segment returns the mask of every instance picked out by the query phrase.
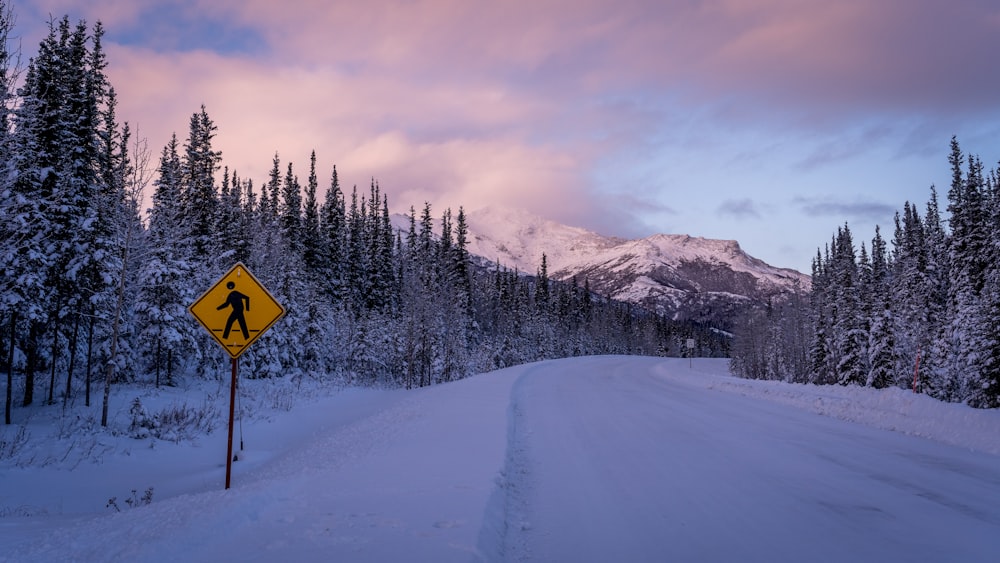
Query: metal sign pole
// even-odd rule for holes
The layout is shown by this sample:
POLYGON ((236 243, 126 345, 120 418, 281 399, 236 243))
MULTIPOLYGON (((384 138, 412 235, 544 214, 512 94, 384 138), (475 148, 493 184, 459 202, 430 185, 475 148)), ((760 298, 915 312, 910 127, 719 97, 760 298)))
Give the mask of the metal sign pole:
MULTIPOLYGON (((232 449, 237 379, 238 357, 244 351, 285 314, 285 310, 242 263, 237 263, 210 288, 188 307, 188 311, 208 332, 212 337, 231 357, 232 374, 225 488, 230 489, 233 454, 232 449)), ((242 427, 241 423, 241 450, 242 446, 242 427)))
POLYGON ((231 481, 231 472, 233 457, 233 441, 234 419, 234 408, 237 379, 237 366, 238 358, 234 356, 231 360, 231 370, 232 374, 231 381, 231 391, 229 417, 228 440, 226 470, 225 489, 229 490, 231 481))

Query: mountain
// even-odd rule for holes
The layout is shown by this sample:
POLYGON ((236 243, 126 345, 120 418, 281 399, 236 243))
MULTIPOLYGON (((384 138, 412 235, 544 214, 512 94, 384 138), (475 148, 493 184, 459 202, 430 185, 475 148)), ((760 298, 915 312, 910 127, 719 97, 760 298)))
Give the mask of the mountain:
POLYGON ((811 287, 811 278, 795 270, 771 266, 743 251, 737 241, 708 239, 683 235, 656 234, 645 238, 631 240, 605 236, 580 228, 559 224, 522 210, 489 207, 466 214, 469 231, 469 252, 491 263, 496 263, 529 274, 537 273, 544 253, 550 278, 565 281, 575 278, 580 285, 586 280, 594 292, 618 300, 640 304, 677 319, 689 319, 727 326, 735 311, 748 305, 762 305, 771 300, 804 294, 811 287))

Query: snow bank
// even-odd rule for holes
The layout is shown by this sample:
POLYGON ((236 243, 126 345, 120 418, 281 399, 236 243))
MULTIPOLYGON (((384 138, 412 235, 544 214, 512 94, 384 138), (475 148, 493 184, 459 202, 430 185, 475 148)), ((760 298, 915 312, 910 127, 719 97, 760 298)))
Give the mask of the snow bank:
POLYGON ((943 403, 925 395, 898 388, 876 389, 854 386, 821 386, 780 382, 739 379, 728 373, 728 360, 706 360, 696 360, 693 369, 675 369, 667 363, 660 369, 671 377, 683 379, 688 383, 719 391, 734 393, 793 406, 839 419, 925 438, 973 450, 1000 455, 1000 410, 975 409, 963 404, 943 403))
MULTIPOLYGON (((34 407, 25 424, 0 429, 0 442, 16 443, 18 428, 27 428, 30 437, 0 463, 0 561, 113 560, 145 561, 404 560, 464 561, 530 558, 527 540, 544 539, 548 529, 534 528, 547 514, 552 522, 579 517, 559 501, 537 506, 532 474, 541 459, 556 468, 571 467, 575 460, 560 457, 563 439, 536 442, 544 430, 568 424, 569 412, 593 428, 568 433, 587 446, 603 431, 614 450, 594 452, 595 467, 630 476, 612 481, 644 491, 662 491, 662 474, 638 478, 632 461, 615 465, 619 453, 656 452, 656 448, 638 440, 650 432, 619 432, 590 415, 615 403, 610 416, 676 410, 703 423, 689 427, 691 459, 709 460, 694 470, 669 452, 649 458, 693 478, 729 468, 719 452, 746 449, 751 457, 762 457, 760 443, 735 442, 719 449, 720 433, 696 434, 715 424, 713 410, 739 412, 760 399, 830 417, 958 446, 975 452, 948 451, 944 456, 970 456, 966 466, 978 468, 969 484, 975 498, 989 499, 994 489, 982 487, 994 474, 989 456, 1000 454, 1000 413, 939 402, 898 389, 881 390, 833 386, 825 387, 738 379, 729 375, 727 360, 602 357, 540 362, 420 390, 323 389, 292 381, 244 382, 246 450, 233 468, 233 489, 222 491, 226 437, 224 422, 198 437, 183 437, 204 425, 169 434, 177 441, 151 437, 136 439, 129 435, 130 407, 137 396, 148 413, 196 407, 219 417, 227 404, 223 384, 205 382, 189 389, 116 389, 112 406, 112 433, 97 428, 83 407, 60 424, 58 407, 34 407), (584 395, 586 382, 596 386, 612 375, 618 379, 609 396, 601 386, 584 395), (638 399, 661 394, 669 407, 640 407, 638 399), (152 487, 152 502, 126 506, 130 489, 139 497, 152 487), (632 375, 663 385, 631 388, 632 375), (115 495, 121 513, 106 504, 115 495), (533 506, 537 523, 526 516, 533 506)), ((833 495, 807 488, 815 467, 792 472, 793 494, 833 495)), ((793 439, 791 446, 772 436, 776 458, 813 437, 793 439)), ((704 514, 704 499, 691 497, 690 514, 716 521, 718 514, 704 514)), ((809 428, 821 433, 837 421, 809 416, 809 428)), ((852 460, 854 441, 836 446, 837 460, 852 460)), ((588 482, 555 472, 548 477, 571 485, 588 482)), ((778 406, 746 410, 767 420, 778 406)), ((935 497, 930 488, 925 495, 903 495, 907 503, 935 497)), ((966 534, 977 541, 995 537, 972 528, 966 534)), ((705 479, 705 494, 717 492, 717 480, 705 479)), ((986 524, 997 521, 990 510, 980 510, 986 524)), ((753 545, 756 531, 735 538, 753 545)), ((615 494, 604 499, 611 508, 623 497, 615 494)), ((940 484, 956 480, 950 473, 940 484)))

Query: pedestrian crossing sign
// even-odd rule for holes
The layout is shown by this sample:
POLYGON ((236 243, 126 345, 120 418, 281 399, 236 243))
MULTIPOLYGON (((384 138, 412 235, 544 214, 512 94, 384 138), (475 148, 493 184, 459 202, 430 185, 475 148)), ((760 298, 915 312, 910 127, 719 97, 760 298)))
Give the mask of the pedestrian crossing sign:
POLYGON ((188 309, 195 318, 227 352, 232 358, 236 358, 280 319, 285 314, 285 310, 255 276, 241 263, 237 263, 210 288, 197 299, 188 309))

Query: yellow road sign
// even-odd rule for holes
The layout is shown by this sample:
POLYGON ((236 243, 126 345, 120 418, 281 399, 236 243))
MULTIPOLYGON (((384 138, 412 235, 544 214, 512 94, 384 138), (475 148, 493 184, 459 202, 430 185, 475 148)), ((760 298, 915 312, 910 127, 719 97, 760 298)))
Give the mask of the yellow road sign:
POLYGON ((238 263, 223 276, 188 308, 189 312, 206 328, 213 337, 233 358, 237 357, 285 314, 285 310, 257 279, 246 268, 242 263, 238 263))

